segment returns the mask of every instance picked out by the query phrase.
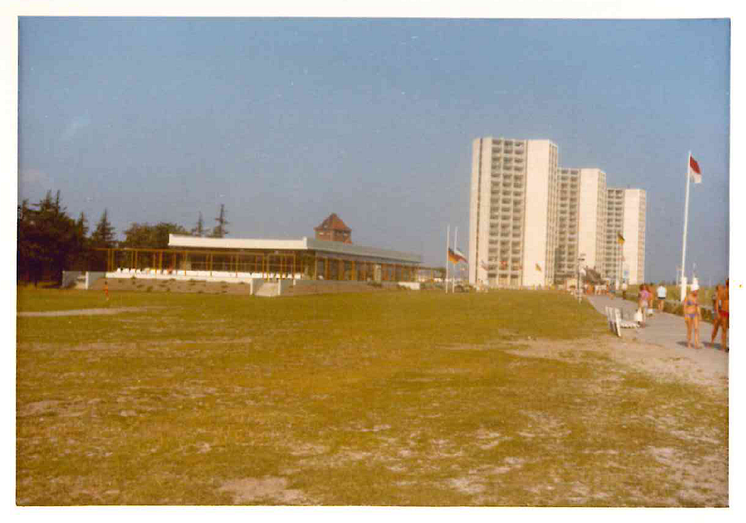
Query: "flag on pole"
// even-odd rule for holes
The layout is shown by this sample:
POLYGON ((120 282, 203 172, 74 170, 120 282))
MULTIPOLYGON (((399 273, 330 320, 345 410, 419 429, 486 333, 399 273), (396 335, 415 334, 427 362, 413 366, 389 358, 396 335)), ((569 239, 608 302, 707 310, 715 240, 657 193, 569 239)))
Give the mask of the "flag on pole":
POLYGON ((480 262, 480 267, 485 270, 489 270, 489 266, 484 260, 480 262))
POLYGON ((689 175, 696 185, 697 184, 701 183, 702 179, 701 171, 697 161, 690 155, 689 162, 689 175))
POLYGON ((624 244, 625 242, 625 240, 623 236, 620 232, 618 232, 618 236, 617 240, 619 244, 624 244))
POLYGON ((542 272, 541 266, 537 263, 536 263, 535 267, 537 271, 542 272))
POLYGON ((450 262, 455 264, 460 262, 461 261, 466 261, 466 259, 449 248, 448 251, 448 259, 450 262))
POLYGON ((461 250, 456 247, 454 249, 454 253, 459 257, 461 258, 461 261, 467 262, 467 259, 465 255, 461 250))

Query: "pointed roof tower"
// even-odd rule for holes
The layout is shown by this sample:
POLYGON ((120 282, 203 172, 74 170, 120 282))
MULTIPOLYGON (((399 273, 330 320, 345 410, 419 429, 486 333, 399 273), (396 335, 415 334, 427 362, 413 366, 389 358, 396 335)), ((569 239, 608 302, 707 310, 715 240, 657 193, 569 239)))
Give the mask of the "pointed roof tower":
POLYGON ((352 230, 334 213, 332 213, 318 226, 314 228, 315 232, 315 238, 320 240, 335 241, 346 243, 351 243, 351 234, 352 230))

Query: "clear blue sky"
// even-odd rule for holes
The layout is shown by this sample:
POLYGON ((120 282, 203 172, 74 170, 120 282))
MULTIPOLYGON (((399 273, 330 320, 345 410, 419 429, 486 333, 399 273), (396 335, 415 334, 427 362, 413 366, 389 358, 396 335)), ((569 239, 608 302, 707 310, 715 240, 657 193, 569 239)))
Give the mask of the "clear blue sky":
POLYGON ((192 229, 200 211, 211 227, 221 204, 225 204, 231 237, 294 238, 313 235, 313 228, 334 211, 352 228, 354 243, 421 253, 427 265, 442 265, 446 224, 459 227, 459 247, 468 247, 468 209, 472 139, 487 135, 555 141, 563 167, 599 167, 607 173, 609 186, 643 188, 648 196, 646 280, 673 279, 680 263, 687 153, 690 149, 703 170, 703 184, 691 187, 687 267, 695 263, 701 281, 725 279, 728 243, 729 23, 724 20, 643 21, 308 19, 170 19, 21 18, 19 32, 19 197, 37 201, 49 190, 60 190, 67 209, 75 217, 84 210, 92 228, 105 209, 120 234, 133 222, 171 221, 192 229))

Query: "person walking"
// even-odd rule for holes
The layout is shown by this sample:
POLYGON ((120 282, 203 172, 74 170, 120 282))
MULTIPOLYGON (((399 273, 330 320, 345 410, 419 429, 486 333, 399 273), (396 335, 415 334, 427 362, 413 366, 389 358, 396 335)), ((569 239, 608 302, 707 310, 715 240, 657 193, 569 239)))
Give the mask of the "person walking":
POLYGON ((696 349, 700 349, 699 336, 699 323, 701 319, 701 313, 698 301, 698 286, 692 285, 691 289, 684 302, 683 305, 684 318, 687 326, 687 348, 691 348, 692 331, 694 331, 695 347, 696 349))
POLYGON ((719 309, 721 324, 721 346, 725 352, 729 352, 729 348, 727 344, 727 336, 729 328, 729 279, 726 279, 726 284, 722 294, 722 298, 719 309))
POLYGON ((652 295, 647 289, 647 284, 641 284, 638 297, 638 308, 642 314, 642 319, 641 326, 645 328, 648 311, 648 306, 652 295))
POLYGON ((661 281, 657 289, 658 304, 658 308, 659 312, 663 312, 664 310, 665 301, 667 296, 667 290, 661 281))
POLYGON ((720 308, 722 301, 722 296, 724 291, 723 286, 718 284, 712 297, 713 323, 713 328, 711 338, 711 344, 714 348, 714 342, 717 336, 718 331, 722 326, 722 322, 720 314, 720 308))

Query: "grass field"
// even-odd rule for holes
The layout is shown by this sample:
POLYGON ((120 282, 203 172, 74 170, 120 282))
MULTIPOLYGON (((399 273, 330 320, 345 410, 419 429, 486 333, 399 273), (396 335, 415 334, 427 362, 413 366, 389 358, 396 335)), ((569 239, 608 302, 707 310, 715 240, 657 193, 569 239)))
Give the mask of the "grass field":
POLYGON ((602 347, 613 341, 602 315, 560 293, 507 291, 471 295, 400 291, 265 299, 248 296, 121 292, 105 305, 101 292, 19 289, 18 311, 54 311, 102 307, 138 307, 121 314, 17 318, 17 502, 23 505, 116 504, 215 504, 607 506, 723 506, 728 500, 709 482, 687 476, 675 463, 698 466, 727 451, 727 394, 684 383, 660 380, 631 368, 619 367, 603 350, 578 351, 575 343, 602 347), (538 357, 528 350, 537 339, 558 349, 558 358, 538 357))

